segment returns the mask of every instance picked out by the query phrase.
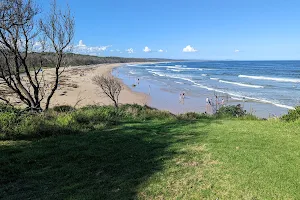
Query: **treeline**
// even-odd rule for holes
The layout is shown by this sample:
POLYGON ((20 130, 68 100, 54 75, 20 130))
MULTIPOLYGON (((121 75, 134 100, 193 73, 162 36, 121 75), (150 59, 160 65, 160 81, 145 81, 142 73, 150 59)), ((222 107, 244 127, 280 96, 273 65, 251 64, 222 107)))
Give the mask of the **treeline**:
MULTIPOLYGON (((104 57, 85 55, 70 53, 66 54, 64 60, 66 65, 71 66, 89 65, 100 64, 119 63, 140 62, 150 62, 167 61, 171 61, 167 59, 159 59, 153 58, 149 59, 143 58, 135 58, 113 57, 104 57)), ((43 65, 45 67, 54 67, 54 62, 53 62, 56 58, 54 53, 43 53, 43 56, 39 53, 31 53, 29 57, 30 65, 35 66, 40 66, 40 62, 42 57, 43 65)))

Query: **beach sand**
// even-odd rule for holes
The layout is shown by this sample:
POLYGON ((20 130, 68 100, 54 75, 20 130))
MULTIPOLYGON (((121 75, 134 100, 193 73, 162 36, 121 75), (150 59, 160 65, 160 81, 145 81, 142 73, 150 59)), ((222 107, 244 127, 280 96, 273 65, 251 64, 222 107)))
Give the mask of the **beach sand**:
MULTIPOLYGON (((111 72, 113 68, 120 66, 120 64, 100 64, 102 65, 85 66, 71 67, 66 70, 62 77, 60 86, 57 91, 53 97, 52 102, 52 106, 63 105, 68 105, 80 107, 88 105, 112 105, 112 101, 105 95, 99 87, 92 82, 92 78, 96 75, 102 75, 111 76, 111 72), (80 76, 80 73, 84 73, 84 75, 80 76)), ((148 101, 148 96, 142 93, 131 91, 127 86, 122 83, 123 89, 120 94, 119 99, 119 104, 136 104, 145 105, 148 101)))
MULTIPOLYGON (((51 101, 50 107, 61 105, 65 105, 76 106, 76 108, 81 107, 88 105, 112 105, 112 101, 107 97, 97 85, 93 84, 92 79, 95 75, 103 75, 110 76, 113 69, 122 65, 123 64, 104 64, 84 66, 67 67, 60 77, 59 86, 54 95, 51 101)), ((146 94, 138 92, 132 91, 129 87, 122 83, 123 89, 120 94, 119 99, 119 104, 135 104, 144 105, 148 102, 149 98, 146 94)), ((45 86, 43 87, 47 88, 47 85, 52 86, 55 76, 55 68, 49 69, 44 69, 43 73, 45 81, 45 86)), ((22 106, 22 102, 15 98, 11 94, 10 99, 14 105, 22 106)), ((26 83, 26 79, 24 76, 24 86, 29 85, 29 83, 26 83)), ((47 89, 45 89, 46 94, 50 93, 50 87, 47 89)), ((42 103, 43 108, 45 104, 45 99, 42 103)))

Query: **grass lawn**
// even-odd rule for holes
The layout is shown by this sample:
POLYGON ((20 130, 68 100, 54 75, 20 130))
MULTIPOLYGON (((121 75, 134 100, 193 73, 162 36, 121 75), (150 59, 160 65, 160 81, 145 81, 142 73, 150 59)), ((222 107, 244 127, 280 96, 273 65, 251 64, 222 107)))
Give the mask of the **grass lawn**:
POLYGON ((138 121, 128 120, 108 128, 102 128, 71 135, 52 136, 36 140, 0 140, 0 199, 131 199, 266 199, 300 199, 300 127, 298 122, 290 123, 271 120, 272 121, 203 119, 184 121, 169 119, 162 120, 156 119, 138 121))

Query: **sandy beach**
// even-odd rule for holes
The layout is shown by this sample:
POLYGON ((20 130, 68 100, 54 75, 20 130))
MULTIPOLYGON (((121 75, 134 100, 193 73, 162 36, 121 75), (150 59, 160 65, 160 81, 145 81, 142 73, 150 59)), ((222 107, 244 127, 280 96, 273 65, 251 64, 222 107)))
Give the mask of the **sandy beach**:
MULTIPOLYGON (((111 105, 112 101, 104 94, 103 94, 101 89, 92 82, 92 78, 96 75, 102 75, 111 76, 111 73, 114 68, 119 66, 123 64, 99 64, 101 65, 84 66, 70 67, 66 69, 61 78, 60 86, 53 97, 51 105, 53 106, 62 105, 69 105, 78 107, 82 107, 88 105, 111 105)), ((133 91, 124 84, 122 82, 123 88, 120 94, 119 101, 120 104, 138 104, 143 105, 148 102, 148 96, 145 94, 133 91)), ((50 74, 53 69, 51 69, 46 72, 50 74)))
MULTIPOLYGON (((76 106, 76 108, 81 107, 88 105, 111 105, 112 101, 105 95, 103 93, 101 89, 92 82, 92 78, 96 75, 102 75, 111 76, 111 73, 114 68, 123 65, 119 63, 117 64, 101 64, 97 65, 81 66, 67 67, 60 77, 59 86, 54 95, 51 101, 50 107, 61 105, 65 105, 76 106)), ((138 92, 132 91, 129 87, 122 83, 123 89, 120 94, 119 99, 119 104, 137 104, 144 105, 148 102, 149 98, 146 94, 138 92)), ((54 80, 55 68, 45 69, 44 68, 43 73, 45 81, 45 86, 46 97, 50 90, 50 86, 48 89, 46 85, 51 85, 54 80)), ((13 104, 18 106, 22 106, 22 103, 18 99, 13 97, 13 95, 8 95, 10 99, 13 104)), ((24 77, 24 83, 25 87, 30 85, 26 80, 26 77, 24 77)), ((42 101, 42 105, 43 107, 46 101, 42 101)))

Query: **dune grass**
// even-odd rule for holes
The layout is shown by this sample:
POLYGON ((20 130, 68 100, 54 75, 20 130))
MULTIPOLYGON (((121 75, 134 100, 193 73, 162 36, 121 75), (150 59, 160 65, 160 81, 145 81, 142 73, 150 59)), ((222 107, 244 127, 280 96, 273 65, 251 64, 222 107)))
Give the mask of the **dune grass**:
POLYGON ((300 199, 300 155, 300 125, 299 121, 287 122, 276 120, 231 119, 211 117, 195 114, 177 116, 145 107, 124 105, 117 111, 111 107, 89 107, 74 111, 64 112, 53 112, 39 116, 31 116, 31 121, 39 119, 39 128, 27 121, 25 126, 21 120, 16 120, 23 130, 10 128, 9 135, 2 135, 0 143, 0 196, 4 199, 218 199, 300 199))

